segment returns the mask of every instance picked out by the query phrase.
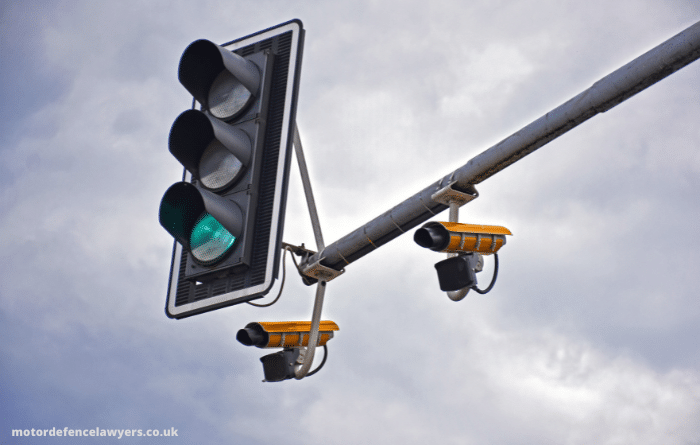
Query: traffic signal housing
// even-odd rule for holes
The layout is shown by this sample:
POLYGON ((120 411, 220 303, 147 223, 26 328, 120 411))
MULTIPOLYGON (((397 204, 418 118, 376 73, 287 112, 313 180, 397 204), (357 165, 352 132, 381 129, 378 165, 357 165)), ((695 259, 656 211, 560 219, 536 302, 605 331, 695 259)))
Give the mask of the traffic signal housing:
POLYGON ((199 39, 186 48, 180 60, 178 78, 199 106, 181 113, 172 124, 168 142, 170 152, 184 168, 183 180, 171 186, 162 198, 159 213, 160 224, 175 238, 165 313, 172 318, 181 318, 262 297, 270 290, 278 273, 298 90, 304 32, 301 22, 294 20, 223 45, 199 39))

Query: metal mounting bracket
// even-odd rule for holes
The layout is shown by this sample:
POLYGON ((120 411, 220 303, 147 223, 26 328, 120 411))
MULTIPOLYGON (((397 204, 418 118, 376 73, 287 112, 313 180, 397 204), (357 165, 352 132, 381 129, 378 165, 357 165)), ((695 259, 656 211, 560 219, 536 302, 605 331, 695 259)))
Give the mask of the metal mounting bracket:
MULTIPOLYGON (((301 270, 304 275, 318 279, 316 294, 312 314, 308 345, 303 352, 303 361, 295 371, 295 379, 302 379, 307 375, 312 364, 319 339, 319 328, 327 280, 324 275, 333 270, 319 264, 322 259, 318 260, 319 265, 315 263, 310 266, 304 265, 301 270)), ((295 122, 293 143, 298 163, 305 195, 318 251, 322 252, 325 248, 319 219, 313 195, 298 128, 295 122)), ((306 254, 311 252, 303 246, 297 247, 295 253, 303 255, 303 259, 307 260, 311 255, 306 254)))
POLYGON ((311 256, 315 254, 316 252, 307 248, 303 243, 299 246, 294 245, 284 242, 282 242, 283 249, 287 249, 298 256, 302 258, 302 261, 311 256))
POLYGON ((327 282, 332 280, 338 276, 344 273, 344 269, 339 271, 325 266, 320 263, 323 259, 323 258, 314 263, 301 266, 301 273, 307 276, 318 280, 327 282))
MULTIPOLYGON (((460 207, 475 199, 479 196, 478 192, 474 186, 470 184, 465 191, 456 190, 453 186, 456 182, 452 181, 447 186, 434 193, 431 197, 432 200, 449 206, 449 222, 459 222, 459 207, 460 207)), ((461 301, 471 289, 467 287, 456 291, 450 291, 446 292, 449 298, 454 301, 461 301)), ((478 253, 477 267, 480 271, 483 267, 483 258, 478 253)), ((459 255, 456 253, 448 253, 447 258, 459 255)))
POLYGON ((453 186, 456 182, 452 182, 432 195, 431 196, 431 200, 450 206, 455 204, 460 207, 475 199, 479 196, 478 192, 474 186, 470 184, 467 190, 463 191, 457 190, 453 186))

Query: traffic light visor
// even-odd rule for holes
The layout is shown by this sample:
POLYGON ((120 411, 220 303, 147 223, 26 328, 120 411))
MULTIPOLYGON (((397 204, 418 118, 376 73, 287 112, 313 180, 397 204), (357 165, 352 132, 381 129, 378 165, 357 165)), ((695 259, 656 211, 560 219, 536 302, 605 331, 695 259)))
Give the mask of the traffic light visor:
POLYGON ((236 239, 241 236, 243 215, 237 204, 225 198, 186 182, 180 182, 171 186, 162 198, 159 213, 159 220, 162 226, 181 244, 192 253, 195 260, 205 265, 210 265, 220 260, 235 247, 236 239))
POLYGON ((258 67, 252 62, 207 40, 202 39, 194 42, 187 47, 180 60, 178 75, 181 84, 214 116, 219 119, 226 120, 232 119, 241 113, 253 100, 259 89, 260 83, 260 72, 258 67))
POLYGON ((169 138, 169 150, 183 166, 197 178, 205 188, 217 192, 234 185, 243 174, 250 162, 252 149, 250 137, 239 128, 232 127, 198 110, 187 110, 179 115, 171 127, 169 138))

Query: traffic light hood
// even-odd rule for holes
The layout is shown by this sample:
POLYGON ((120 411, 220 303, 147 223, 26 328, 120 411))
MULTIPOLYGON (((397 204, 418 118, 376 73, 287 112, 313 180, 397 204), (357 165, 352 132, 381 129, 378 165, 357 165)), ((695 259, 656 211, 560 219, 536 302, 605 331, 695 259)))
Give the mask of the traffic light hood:
POLYGON ((241 210, 234 202, 186 182, 178 182, 170 187, 162 198, 159 211, 159 222, 175 239, 188 249, 190 248, 190 238, 193 230, 204 214, 208 213, 236 238, 241 235, 243 216, 241 210))
MULTIPOLYGON (((227 71, 251 93, 247 100, 249 103, 258 93, 260 82, 260 72, 254 63, 208 40, 201 39, 192 43, 186 48, 181 57, 178 72, 179 81, 205 109, 210 110, 209 98, 212 86, 223 71, 227 71)), ((231 115, 226 118, 232 118, 236 115, 231 115)), ((245 109, 244 104, 239 111, 245 109)))
POLYGON ((245 132, 215 119, 200 111, 192 109, 181 113, 172 125, 169 137, 169 150, 175 157, 195 178, 200 179, 202 175, 201 166, 202 155, 212 143, 219 143, 239 160, 243 167, 239 170, 237 174, 227 181, 225 185, 217 188, 210 188, 214 191, 221 190, 236 182, 250 162, 251 156, 251 140, 245 132))

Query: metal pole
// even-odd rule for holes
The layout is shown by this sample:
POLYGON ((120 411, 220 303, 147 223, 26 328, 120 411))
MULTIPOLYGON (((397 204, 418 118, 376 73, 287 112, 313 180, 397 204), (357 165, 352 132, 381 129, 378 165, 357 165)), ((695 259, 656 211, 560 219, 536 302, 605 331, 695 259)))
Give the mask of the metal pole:
POLYGON ((318 251, 322 252, 325 246, 321 230, 320 223, 313 195, 307 167, 300 139, 298 128, 295 122, 293 143, 302 181, 303 188, 306 198, 313 229, 318 251))
MULTIPOLYGON (((310 180, 297 125, 295 122, 293 143, 302 181, 318 251, 322 252, 325 247, 316 206, 311 187, 310 180)), ((303 379, 308 373, 312 364, 319 338, 319 328, 326 286, 326 281, 320 280, 317 285, 317 289, 312 314, 311 325, 308 344, 304 352, 303 361, 301 367, 295 370, 295 379, 303 379)))
POLYGON ((694 61, 700 57, 700 21, 595 83, 591 87, 472 159, 468 163, 381 215, 326 247, 324 251, 314 254, 304 264, 312 264, 320 259, 323 265, 339 271, 347 265, 448 208, 449 206, 432 201, 431 195, 452 183, 455 188, 465 190, 471 185, 479 183, 599 113, 604 112, 694 61))
POLYGON ((326 287, 327 285, 325 281, 319 281, 317 285, 316 295, 312 314, 311 327, 308 344, 304 352, 303 361, 300 368, 295 370, 295 378, 299 380, 304 378, 308 373, 312 365, 319 338, 319 328, 323 303, 326 287))

